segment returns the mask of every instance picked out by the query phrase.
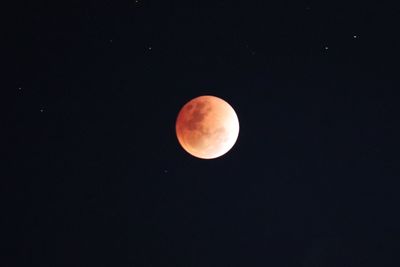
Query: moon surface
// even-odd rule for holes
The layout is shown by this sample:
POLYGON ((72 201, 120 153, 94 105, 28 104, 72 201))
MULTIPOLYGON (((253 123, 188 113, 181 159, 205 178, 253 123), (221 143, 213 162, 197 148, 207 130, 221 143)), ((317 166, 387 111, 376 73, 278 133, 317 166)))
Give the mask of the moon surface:
POLYGON ((193 156, 203 159, 211 159, 219 157, 225 154, 233 147, 237 140, 239 133, 239 120, 234 110, 227 102, 220 98, 208 95, 204 95, 195 98, 186 103, 179 112, 176 122, 176 134, 179 142, 183 149, 193 156))

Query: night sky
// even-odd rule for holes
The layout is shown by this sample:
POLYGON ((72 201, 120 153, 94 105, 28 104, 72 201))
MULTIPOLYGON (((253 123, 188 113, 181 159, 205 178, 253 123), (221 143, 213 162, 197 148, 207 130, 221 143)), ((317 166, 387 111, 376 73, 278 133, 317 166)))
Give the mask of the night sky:
POLYGON ((148 0, 110 1, 89 0, 76 3, 57 1, 33 1, 20 5, 7 26, 11 29, 14 45, 7 52, 13 59, 10 65, 12 84, 4 88, 14 93, 16 101, 6 122, 12 122, 16 147, 11 155, 13 172, 2 179, 3 219, 7 233, 2 250, 11 260, 2 260, 2 266, 180 266, 184 267, 241 266, 301 267, 394 266, 400 249, 399 188, 399 81, 399 8, 379 2, 297 1, 164 1, 148 0), (239 139, 230 152, 214 160, 197 159, 181 149, 175 134, 175 120, 180 109, 188 100, 201 95, 215 95, 229 102, 237 113, 240 123, 239 139))

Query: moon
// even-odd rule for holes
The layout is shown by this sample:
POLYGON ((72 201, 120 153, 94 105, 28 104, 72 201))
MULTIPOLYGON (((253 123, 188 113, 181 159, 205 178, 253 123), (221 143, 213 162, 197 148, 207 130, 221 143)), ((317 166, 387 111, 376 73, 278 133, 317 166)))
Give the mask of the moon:
POLYGON ((203 95, 195 98, 186 103, 181 109, 177 117, 176 124, 176 133, 178 141, 185 151, 195 157, 203 159, 213 159, 221 156, 225 154, 233 147, 237 140, 239 133, 239 120, 232 106, 222 99, 215 96, 207 95, 203 95))

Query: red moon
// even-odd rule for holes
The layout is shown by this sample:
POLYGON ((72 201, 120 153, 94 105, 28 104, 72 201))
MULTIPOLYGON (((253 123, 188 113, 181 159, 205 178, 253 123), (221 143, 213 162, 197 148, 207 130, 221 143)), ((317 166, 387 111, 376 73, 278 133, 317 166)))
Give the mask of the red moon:
POLYGON ((193 156, 203 159, 212 159, 222 156, 230 150, 236 142, 239 134, 239 120, 234 110, 227 102, 220 98, 208 95, 204 95, 195 98, 186 103, 179 112, 176 122, 176 134, 179 142, 183 149, 193 156))

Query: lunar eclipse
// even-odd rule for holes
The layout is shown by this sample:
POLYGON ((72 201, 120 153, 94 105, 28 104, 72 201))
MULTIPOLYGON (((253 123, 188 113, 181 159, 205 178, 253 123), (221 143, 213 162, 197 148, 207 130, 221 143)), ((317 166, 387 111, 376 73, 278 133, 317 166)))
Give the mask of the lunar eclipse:
POLYGON ((187 103, 181 108, 176 121, 176 133, 178 141, 185 151, 195 157, 203 159, 211 159, 219 157, 227 153, 233 147, 237 140, 239 132, 239 120, 232 106, 222 99, 215 96, 205 95, 194 98, 187 103))

